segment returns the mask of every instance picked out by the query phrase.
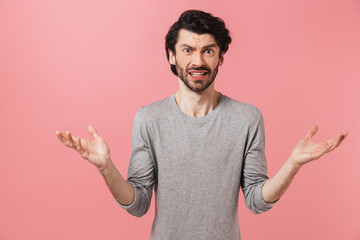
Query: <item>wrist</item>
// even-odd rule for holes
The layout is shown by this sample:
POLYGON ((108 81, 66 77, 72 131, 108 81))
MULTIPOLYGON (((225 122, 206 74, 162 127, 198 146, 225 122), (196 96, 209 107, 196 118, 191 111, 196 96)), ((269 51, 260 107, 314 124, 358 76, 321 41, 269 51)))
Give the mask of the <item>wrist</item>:
POLYGON ((287 162, 287 164, 290 170, 293 172, 297 173, 300 169, 303 166, 300 164, 295 162, 291 155, 287 162))
POLYGON ((102 165, 98 167, 98 169, 102 175, 104 175, 108 173, 113 165, 112 162, 112 161, 109 154, 105 156, 102 162, 104 163, 102 165))

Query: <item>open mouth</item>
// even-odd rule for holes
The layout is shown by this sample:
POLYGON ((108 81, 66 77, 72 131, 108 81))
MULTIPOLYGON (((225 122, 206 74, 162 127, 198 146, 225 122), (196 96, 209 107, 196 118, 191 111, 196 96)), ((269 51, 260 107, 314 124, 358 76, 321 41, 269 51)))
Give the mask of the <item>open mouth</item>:
POLYGON ((192 79, 196 81, 201 81, 205 79, 208 73, 208 71, 202 70, 198 71, 200 70, 193 70, 188 72, 191 79, 192 79))
POLYGON ((198 76, 205 75, 208 73, 206 72, 190 72, 189 74, 193 76, 198 76))

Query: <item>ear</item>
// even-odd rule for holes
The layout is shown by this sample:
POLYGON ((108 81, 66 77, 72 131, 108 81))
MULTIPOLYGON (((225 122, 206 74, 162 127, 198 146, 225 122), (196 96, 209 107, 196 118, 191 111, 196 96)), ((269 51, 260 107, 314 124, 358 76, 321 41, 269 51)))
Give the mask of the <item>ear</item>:
POLYGON ((171 65, 175 65, 175 53, 169 49, 168 50, 169 56, 169 60, 168 60, 171 65))
POLYGON ((223 51, 220 55, 219 60, 219 66, 221 66, 223 64, 224 60, 224 53, 223 51))

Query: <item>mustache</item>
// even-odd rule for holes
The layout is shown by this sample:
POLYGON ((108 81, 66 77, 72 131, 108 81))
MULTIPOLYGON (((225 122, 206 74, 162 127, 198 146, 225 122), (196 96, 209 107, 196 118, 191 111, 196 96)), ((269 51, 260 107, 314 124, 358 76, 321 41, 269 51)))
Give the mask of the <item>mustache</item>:
POLYGON ((187 72, 191 70, 199 71, 204 70, 210 73, 211 71, 209 68, 205 67, 191 67, 193 68, 189 68, 188 67, 187 72))

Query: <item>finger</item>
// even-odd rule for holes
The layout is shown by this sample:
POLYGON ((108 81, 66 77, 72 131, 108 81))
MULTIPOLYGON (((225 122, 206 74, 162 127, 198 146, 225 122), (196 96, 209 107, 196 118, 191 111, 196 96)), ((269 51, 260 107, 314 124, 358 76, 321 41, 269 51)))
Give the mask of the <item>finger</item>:
POLYGON ((57 136, 60 140, 63 139, 63 133, 59 131, 56 131, 56 134, 57 136))
POLYGON ((72 148, 76 150, 77 148, 76 144, 75 139, 71 134, 69 131, 66 131, 65 135, 66 137, 66 143, 63 143, 67 146, 72 148))
POLYGON ((73 148, 79 152, 80 152, 81 148, 82 148, 81 145, 80 140, 81 142, 80 137, 75 137, 71 136, 71 140, 73 148))
POLYGON ((81 141, 79 137, 77 137, 75 138, 76 150, 79 151, 81 153, 82 148, 81 143, 81 141))
POLYGON ((82 156, 85 151, 81 143, 81 138, 77 137, 72 137, 70 132, 68 131, 65 132, 65 133, 58 131, 56 131, 56 134, 59 139, 66 147, 70 147, 76 150, 81 154, 82 154, 82 156))
POLYGON ((339 134, 338 139, 336 143, 336 146, 334 148, 338 147, 346 137, 348 135, 348 131, 344 132, 339 134))
POLYGON ((68 131, 66 132, 67 138, 68 140, 71 145, 74 146, 75 144, 75 142, 70 132, 68 131))
POLYGON ((79 138, 77 138, 77 144, 79 148, 80 153, 83 153, 85 150, 85 146, 84 148, 86 140, 79 138))
POLYGON ((98 138, 99 136, 99 135, 95 128, 91 125, 89 125, 88 128, 88 130, 90 133, 94 138, 98 138))
POLYGON ((83 158, 87 159, 87 146, 88 140, 84 139, 80 139, 82 138, 78 139, 78 143, 80 147, 79 152, 83 158))
POLYGON ((328 143, 330 143, 329 145, 328 152, 332 151, 333 150, 338 146, 341 141, 343 137, 343 133, 338 134, 335 138, 334 138, 328 141, 328 143), (329 142, 331 141, 331 143, 329 142))
POLYGON ((56 135, 59 137, 64 137, 65 133, 60 131, 56 131, 56 135))
POLYGON ((85 153, 85 149, 83 147, 81 141, 82 143, 82 139, 78 137, 76 140, 77 147, 77 151, 81 154, 82 157, 86 156, 83 154, 85 153))
POLYGON ((324 142, 327 144, 332 146, 333 145, 337 142, 339 135, 335 137, 324 142))
POLYGON ((330 152, 334 150, 336 148, 336 144, 337 140, 336 142, 328 146, 328 148, 326 152, 330 152))
POLYGON ((61 132, 58 131, 57 134, 58 138, 64 143, 68 141, 68 138, 67 133, 61 132))
POLYGON ((307 134, 305 138, 308 140, 310 140, 315 134, 318 130, 318 126, 316 125, 314 125, 307 134))
POLYGON ((329 152, 333 150, 337 145, 337 144, 339 141, 340 134, 337 135, 337 136, 333 138, 326 141, 325 142, 327 145, 327 151, 325 152, 329 152))
POLYGON ((56 134, 59 140, 60 140, 64 145, 66 141, 64 133, 59 131, 56 131, 56 134))
POLYGON ((338 145, 339 146, 347 136, 349 133, 349 131, 345 131, 343 134, 343 136, 340 141, 338 145))

